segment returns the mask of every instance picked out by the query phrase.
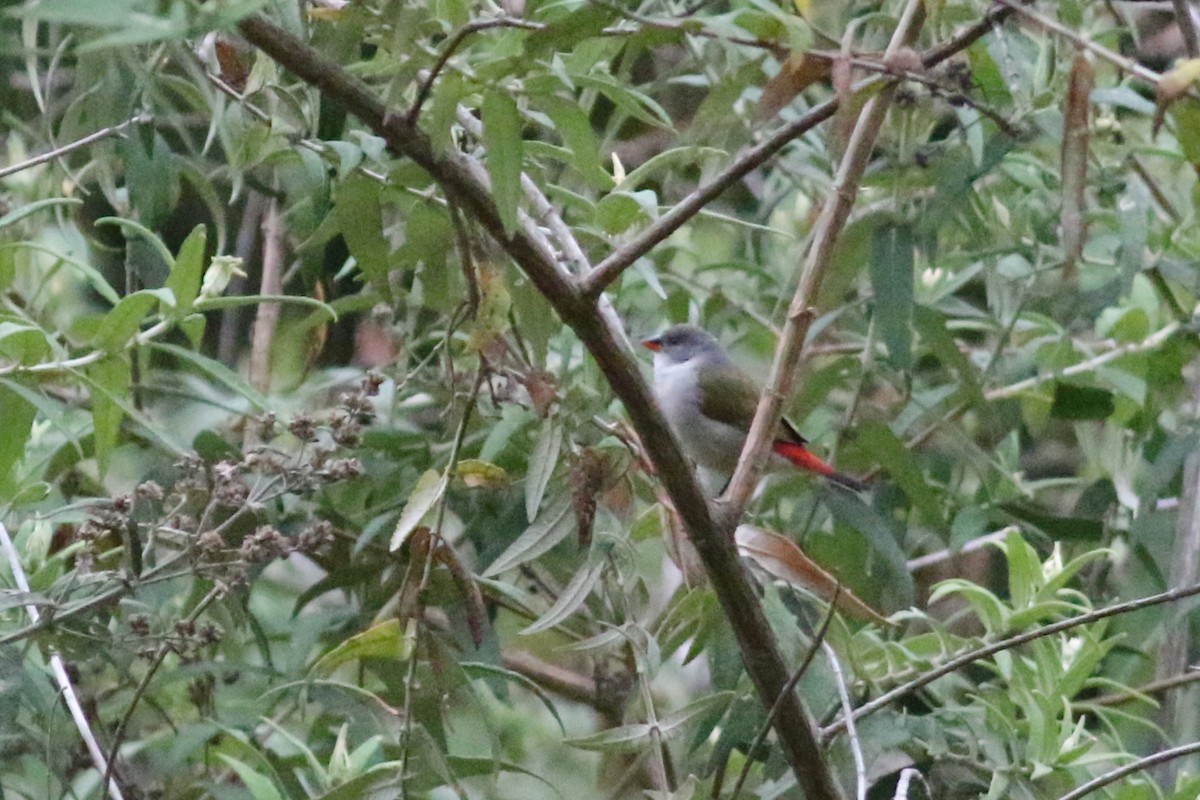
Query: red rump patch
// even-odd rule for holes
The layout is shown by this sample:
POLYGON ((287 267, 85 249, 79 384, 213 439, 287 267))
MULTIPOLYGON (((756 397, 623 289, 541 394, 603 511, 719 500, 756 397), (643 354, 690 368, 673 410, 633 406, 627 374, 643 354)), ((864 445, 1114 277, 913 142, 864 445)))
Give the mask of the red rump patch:
POLYGON ((837 484, 856 492, 867 491, 867 485, 856 479, 837 471, 812 453, 804 446, 795 442, 775 441, 772 447, 773 451, 800 468, 822 476, 837 484))
POLYGON ((789 460, 798 467, 826 477, 836 474, 835 470, 802 445, 790 442, 776 441, 773 445, 773 452, 789 460))

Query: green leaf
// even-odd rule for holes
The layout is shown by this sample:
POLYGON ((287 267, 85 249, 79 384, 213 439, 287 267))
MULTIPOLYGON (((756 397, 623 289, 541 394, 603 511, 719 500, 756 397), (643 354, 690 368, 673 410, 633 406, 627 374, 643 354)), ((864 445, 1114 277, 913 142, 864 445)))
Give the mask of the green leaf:
POLYGON ((390 283, 388 279, 390 247, 382 231, 382 215, 380 203, 381 186, 376 182, 356 172, 338 185, 335 193, 333 214, 349 249, 365 279, 388 300, 392 299, 390 283))
POLYGON ((902 369, 908 369, 912 362, 912 332, 914 281, 914 240, 911 225, 894 221, 878 226, 874 232, 869 269, 874 295, 874 318, 893 364, 902 369))
POLYGON ((198 295, 204 270, 204 258, 207 241, 207 228, 203 223, 195 227, 181 246, 165 284, 166 288, 173 292, 179 314, 184 315, 189 312, 198 295))
POLYGON ((1105 419, 1112 415, 1115 409, 1114 395, 1110 391, 1096 387, 1078 386, 1058 381, 1055 387, 1055 394, 1050 413, 1052 417, 1074 420, 1090 420, 1105 419))
POLYGON ((0 408, 3 414, 3 424, 0 424, 0 488, 7 492, 10 485, 9 479, 14 466, 23 457, 26 445, 37 410, 10 387, 0 383, 0 408))
POLYGON ((876 422, 870 422, 861 426, 856 433, 855 442, 866 452, 871 453, 881 468, 896 482, 929 522, 942 522, 942 514, 936 494, 926 481, 923 472, 913 455, 886 425, 876 422))
POLYGON ((1001 504, 1000 508, 1018 520, 1030 524, 1052 539, 1084 541, 1100 541, 1105 533, 1105 526, 1103 520, 1092 518, 1055 515, 1026 502, 1011 501, 1001 504))
POLYGON ((574 99, 565 99, 553 94, 531 97, 532 102, 549 116, 564 144, 572 154, 572 164, 593 188, 604 191, 612 188, 613 180, 604 168, 599 140, 593 128, 591 119, 574 99))
POLYGON ((579 85, 599 91, 623 112, 650 125, 672 130, 670 115, 655 101, 647 95, 631 88, 626 84, 617 81, 610 76, 597 71, 572 76, 579 85))
POLYGON ((389 549, 394 552, 400 548, 444 494, 448 483, 447 477, 442 473, 435 470, 428 470, 421 475, 409 497, 393 532, 389 549))
POLYGON ((22 219, 44 209, 65 206, 81 206, 83 201, 76 198, 49 198, 25 204, 0 217, 0 230, 16 223, 22 219))
POLYGON ((621 726, 583 737, 565 739, 565 743, 576 748, 612 753, 625 753, 642 751, 650 741, 655 727, 664 741, 668 741, 681 733, 688 722, 715 709, 727 706, 736 696, 736 692, 726 691, 706 696, 660 718, 656 726, 646 723, 621 726))
POLYGON ((556 498, 520 536, 481 574, 485 577, 491 577, 538 557, 552 548, 566 537, 574 530, 575 518, 571 511, 570 497, 565 494, 556 498))
POLYGON ((192 365, 210 377, 218 381, 248 401, 260 411, 267 411, 272 407, 268 398, 244 380, 237 374, 220 362, 184 347, 164 342, 152 342, 150 348, 169 354, 192 365))
POLYGON ((241 781, 250 792, 254 800, 285 800, 283 796, 269 777, 256 771, 249 765, 224 753, 216 754, 230 767, 235 771, 241 781))
POLYGON ((126 235, 134 234, 146 241, 169 269, 174 266, 174 258, 161 239, 151 230, 137 221, 118 217, 103 217, 96 220, 94 225, 98 226, 107 225, 115 226, 121 229, 126 235))
POLYGON ((492 88, 484 96, 481 111, 484 127, 483 140, 487 151, 486 164, 492 183, 492 195, 506 233, 511 234, 516 228, 518 210, 522 193, 520 182, 523 159, 522 121, 516 103, 509 93, 498 88, 492 88))
POLYGON ((913 323, 921 337, 922 342, 944 367, 953 372, 959 380, 960 393, 964 395, 966 400, 973 405, 982 404, 983 398, 975 369, 963 353, 958 344, 947 328, 945 317, 939 312, 924 306, 914 306, 913 323))
POLYGON ((410 619, 407 628, 402 628, 400 620, 393 617, 374 625, 366 630, 343 641, 319 659, 310 670, 310 675, 326 676, 343 664, 368 658, 386 659, 396 664, 406 662, 412 655, 416 639, 415 622, 410 619))
POLYGON ((102 476, 106 472, 111 452, 115 448, 124 411, 116 398, 127 396, 131 385, 131 366, 125 356, 114 355, 91 365, 87 370, 87 376, 95 385, 91 397, 96 457, 99 471, 102 476))
POLYGON ((563 426, 550 416, 544 422, 530 458, 525 486, 526 519, 532 523, 536 516, 546 489, 559 460, 563 438, 563 426))
POLYGON ((108 352, 118 352, 126 348, 130 341, 138 332, 142 324, 154 308, 161 306, 171 307, 176 300, 170 290, 165 288, 140 290, 121 299, 119 303, 105 315, 93 344, 99 349, 108 352))
POLYGON ((595 213, 596 223, 609 234, 615 235, 623 232, 635 223, 648 221, 657 216, 657 196, 655 192, 647 190, 632 192, 616 190, 603 197, 596 206, 595 213))
POLYGON ((568 585, 564 588, 555 602, 546 612, 530 625, 519 632, 523 635, 532 635, 552 628, 566 619, 584 603, 601 577, 607 565, 603 560, 586 569, 576 571, 568 585))
POLYGON ((479 662, 464 662, 459 665, 467 675, 474 677, 479 675, 499 677, 517 683, 530 692, 540 700, 557 723, 561 733, 565 735, 565 727, 554 701, 542 688, 537 682, 526 676, 500 666, 479 662))

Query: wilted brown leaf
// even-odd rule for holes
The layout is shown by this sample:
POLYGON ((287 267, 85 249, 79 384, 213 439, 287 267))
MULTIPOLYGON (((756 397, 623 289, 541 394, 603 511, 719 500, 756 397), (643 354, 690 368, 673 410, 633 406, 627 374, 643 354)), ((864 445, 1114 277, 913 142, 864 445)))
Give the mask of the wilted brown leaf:
POLYGON ((455 585, 463 599, 466 610, 468 627, 474 644, 478 648, 482 642, 487 622, 487 612, 482 594, 472 575, 461 562, 453 548, 443 542, 438 545, 434 553, 436 562, 445 565, 448 569, 455 585))
POLYGON ((1085 240, 1084 199, 1087 172, 1090 135, 1090 97, 1094 84, 1094 70, 1090 58, 1084 53, 1076 54, 1071 71, 1064 115, 1064 127, 1061 153, 1062 203, 1060 215, 1061 241, 1064 251, 1063 276, 1068 279, 1073 276, 1075 264, 1081 258, 1085 240))
POLYGON ((760 120, 769 119, 775 115, 812 84, 830 77, 831 61, 827 56, 810 53, 792 53, 784 63, 779 72, 764 85, 755 116, 760 120))
POLYGON ((826 601, 833 601, 839 611, 853 618, 889 626, 893 624, 844 587, 839 590, 837 580, 804 554, 797 545, 790 540, 776 533, 750 525, 740 525, 735 532, 735 540, 740 554, 750 559, 760 568, 774 578, 795 587, 809 591, 826 601))

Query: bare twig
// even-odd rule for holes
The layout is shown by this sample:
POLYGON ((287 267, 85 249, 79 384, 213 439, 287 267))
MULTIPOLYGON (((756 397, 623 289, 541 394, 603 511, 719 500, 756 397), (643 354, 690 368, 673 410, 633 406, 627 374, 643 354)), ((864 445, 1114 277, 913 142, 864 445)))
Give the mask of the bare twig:
MULTIPOLYGON (((252 330, 249 375, 250 382, 259 392, 269 392, 271 380, 271 349, 280 313, 280 303, 265 301, 259 304, 252 330)), ((274 296, 280 294, 282 288, 281 279, 283 256, 283 234, 282 221, 277 199, 270 197, 263 219, 263 230, 261 272, 261 295, 274 296)))
POLYGON ((541 24, 514 17, 505 16, 493 18, 473 20, 462 26, 445 42, 435 62, 422 81, 418 89, 416 97, 407 115, 409 124, 415 125, 419 119, 422 107, 430 95, 434 83, 449 60, 469 35, 481 31, 501 27, 523 28, 538 30, 544 28, 541 24))
POLYGON ((1078 800, 1099 789, 1114 783, 1127 775, 1191 754, 1200 752, 1200 742, 1194 742, 1153 754, 1115 769, 1092 780, 1067 793, 1060 796, 1059 800, 1078 800))
MULTIPOLYGON (((107 786, 110 797, 114 800, 123 800, 123 796, 116 781, 110 777, 111 764, 107 762, 75 692, 60 655, 52 651, 49 659, 52 672, 71 715, 92 759, 93 764, 100 775, 105 776, 100 786, 107 786)), ((28 594, 31 590, 19 557, 5 525, 0 521, 0 546, 4 551, 19 590, 28 594)), ((36 605, 31 603, 26 605, 26 610, 35 625, 41 623, 41 617, 36 605)))
POLYGON ((978 537, 967 542, 958 549, 944 549, 908 560, 906 565, 909 572, 913 572, 942 564, 955 558, 981 549, 1004 540, 1009 533, 1009 529, 1005 529, 978 537))
POLYGON ((846 731, 855 767, 856 781, 856 800, 866 800, 867 788, 867 778, 865 761, 851 711, 851 703, 844 676, 835 651, 829 643, 822 641, 821 646, 827 657, 831 668, 846 721, 846 731))
POLYGON ((1061 379, 1088 372, 1126 355, 1155 349, 1162 345, 1180 330, 1181 324, 1173 321, 1141 341, 1119 346, 1096 356, 1069 366, 1058 372, 1047 373, 1029 378, 1006 386, 986 391, 983 396, 989 401, 1013 397, 1047 382, 1061 379))
POLYGON ((1176 23, 1179 27, 1185 46, 1186 51, 1189 58, 1195 58, 1200 57, 1200 38, 1197 33, 1196 22, 1192 15, 1191 4, 1188 0, 1171 0, 1175 11, 1176 23))
POLYGON ((1101 706, 1108 706, 1119 705, 1135 700, 1145 701, 1148 696, 1159 694, 1164 694, 1175 688, 1192 684, 1200 680, 1200 670, 1194 670, 1151 682, 1127 691, 1110 693, 1087 701, 1090 705, 1101 706))
MULTIPOLYGON (((919 676, 913 680, 883 694, 855 710, 852 717, 859 719, 885 707, 894 701, 922 688, 930 683, 967 665, 1012 648, 1083 625, 1127 613, 1200 595, 1200 583, 1125 602, 1114 604, 1101 609, 1047 625, 1009 637, 963 654, 919 676)), ((822 739, 827 740, 845 729, 847 720, 843 716, 821 730, 822 739)))
MULTIPOLYGON (((152 679, 169 653, 174 649, 169 642, 164 641, 156 651, 146 671, 138 685, 115 730, 109 751, 103 783, 108 783, 111 779, 127 727, 141 699, 147 690, 152 679)), ((210 589, 186 618, 186 622, 195 622, 210 604, 225 594, 226 588, 224 584, 219 583, 210 589)))
POLYGON ((131 125, 143 123, 149 121, 151 117, 145 114, 139 114, 123 122, 94 132, 79 139, 21 162, 0 169, 0 179, 59 158, 95 143, 119 134, 131 125))

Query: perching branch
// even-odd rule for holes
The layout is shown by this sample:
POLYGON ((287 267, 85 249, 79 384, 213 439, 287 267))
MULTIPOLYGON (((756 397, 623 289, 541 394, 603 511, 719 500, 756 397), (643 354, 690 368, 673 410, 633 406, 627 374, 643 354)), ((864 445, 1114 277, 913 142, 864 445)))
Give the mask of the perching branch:
MULTIPOLYGON (((719 501, 723 521, 734 522, 740 518, 767 462, 768 449, 781 416, 785 399, 790 396, 804 343, 815 314, 814 308, 819 290, 832 259, 834 250, 857 196, 858 188, 889 105, 894 83, 869 100, 861 111, 835 178, 834 186, 817 222, 804 259, 797 288, 791 302, 765 391, 762 396, 736 469, 727 489, 719 501)), ((924 20, 923 4, 919 0, 909 0, 885 53, 884 60, 914 40, 924 20)))
MULTIPOLYGON (((617 396, 621 399, 666 488, 682 516, 738 642, 746 669, 763 703, 769 705, 780 695, 789 675, 759 601, 739 561, 735 545, 712 520, 707 503, 638 370, 631 353, 597 311, 595 303, 581 292, 578 283, 529 229, 533 221, 523 220, 512 233, 505 231, 481 165, 461 152, 435 153, 429 139, 402 114, 390 113, 367 86, 284 30, 257 14, 239 22, 239 31, 250 42, 352 114, 383 139, 392 153, 412 160, 434 178, 453 203, 476 220, 508 254, 590 351, 617 396)), ((798 781, 810 800, 841 797, 818 744, 811 720, 794 694, 787 698, 775 725, 780 745, 798 781)))

